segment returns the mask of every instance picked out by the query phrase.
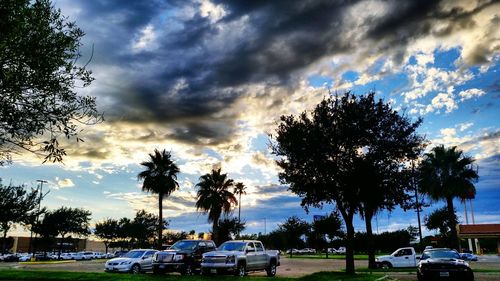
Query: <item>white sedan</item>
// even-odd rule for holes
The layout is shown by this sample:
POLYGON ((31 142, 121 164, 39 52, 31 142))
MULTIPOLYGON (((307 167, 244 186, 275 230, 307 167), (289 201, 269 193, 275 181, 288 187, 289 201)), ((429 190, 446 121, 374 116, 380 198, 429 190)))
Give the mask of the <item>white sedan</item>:
POLYGON ((158 251, 151 249, 135 249, 137 250, 132 250, 120 257, 108 260, 105 264, 105 272, 130 272, 136 274, 147 271, 152 270, 152 256, 158 251))

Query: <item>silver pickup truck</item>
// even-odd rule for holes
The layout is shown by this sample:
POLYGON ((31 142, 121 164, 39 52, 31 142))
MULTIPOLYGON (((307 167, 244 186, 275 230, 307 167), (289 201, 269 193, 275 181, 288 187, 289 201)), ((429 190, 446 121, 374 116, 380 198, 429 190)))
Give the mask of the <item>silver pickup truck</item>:
POLYGON ((223 273, 232 273, 237 276, 245 276, 250 271, 257 271, 266 270, 267 276, 271 277, 276 275, 277 268, 280 264, 280 257, 278 251, 270 250, 266 251, 260 241, 238 240, 233 241, 228 241, 222 244, 217 250, 203 254, 201 266, 203 275, 223 273))

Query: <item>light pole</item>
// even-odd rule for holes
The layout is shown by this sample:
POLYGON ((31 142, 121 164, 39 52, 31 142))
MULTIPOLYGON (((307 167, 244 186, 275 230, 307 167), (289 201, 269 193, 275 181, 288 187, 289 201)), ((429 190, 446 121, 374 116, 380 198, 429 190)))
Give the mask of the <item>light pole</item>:
MULTIPOLYGON (((40 210, 41 210, 41 201, 44 196, 43 193, 43 184, 48 182, 44 180, 38 180, 36 181, 40 183, 39 190, 40 195, 39 193, 38 205, 38 209, 35 222, 38 222, 40 210)), ((33 241, 33 229, 32 231, 33 226, 34 225, 32 225, 30 233, 30 237, 29 252, 32 252, 32 258, 36 257, 35 256, 35 249, 33 241)))

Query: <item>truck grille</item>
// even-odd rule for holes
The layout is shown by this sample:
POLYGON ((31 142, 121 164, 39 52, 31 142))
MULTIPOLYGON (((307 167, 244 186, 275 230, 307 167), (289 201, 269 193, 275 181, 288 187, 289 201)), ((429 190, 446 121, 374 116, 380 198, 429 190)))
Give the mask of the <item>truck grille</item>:
POLYGON ((206 263, 225 263, 226 261, 226 257, 224 256, 212 256, 208 257, 205 257, 203 261, 206 263))
POLYGON ((156 261, 161 262, 171 262, 173 260, 174 254, 161 254, 163 255, 158 254, 156 260, 156 261))

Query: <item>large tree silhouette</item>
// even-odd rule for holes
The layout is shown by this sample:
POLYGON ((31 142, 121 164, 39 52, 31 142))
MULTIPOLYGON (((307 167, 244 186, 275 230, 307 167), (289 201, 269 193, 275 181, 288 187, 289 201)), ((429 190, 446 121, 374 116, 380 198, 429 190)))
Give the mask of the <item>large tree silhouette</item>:
POLYGON ((159 210, 158 223, 158 249, 161 249, 162 245, 162 232, 164 228, 163 211, 163 199, 168 196, 179 187, 177 180, 177 175, 179 172, 179 168, 173 161, 170 153, 165 150, 160 151, 156 149, 153 154, 149 154, 150 160, 141 163, 146 169, 138 174, 138 179, 143 181, 142 190, 148 192, 155 194, 158 194, 158 206, 159 210))
POLYGON ((334 204, 344 219, 346 230, 346 272, 354 274, 353 240, 354 236, 353 218, 356 213, 361 211, 371 230, 371 220, 377 209, 393 206, 395 196, 404 194, 405 188, 399 185, 398 174, 403 171, 402 163, 407 159, 415 157, 418 153, 422 139, 414 133, 421 121, 412 122, 399 114, 381 100, 375 101, 374 92, 358 97, 348 92, 342 96, 325 99, 310 112, 304 112, 298 116, 282 116, 274 138, 273 153, 282 158, 276 162, 284 170, 279 175, 281 182, 291 185, 288 189, 302 197, 302 204, 307 210, 309 206, 320 207, 325 204, 334 204))
POLYGON ((223 213, 227 214, 231 212, 232 205, 237 204, 238 202, 235 196, 229 189, 234 186, 234 181, 228 178, 226 174, 222 174, 220 168, 217 170, 211 170, 213 171, 200 177, 199 182, 196 186, 198 186, 196 208, 208 214, 208 219, 213 225, 212 229, 213 239, 218 245, 220 243, 218 235, 218 225, 220 217, 223 213))
POLYGON ((420 166, 420 184, 421 190, 433 200, 444 200, 447 205, 448 219, 450 232, 450 247, 458 249, 458 239, 456 227, 455 212, 453 200, 460 197, 460 199, 473 197, 476 192, 474 184, 479 178, 477 171, 473 165, 474 159, 463 154, 463 152, 455 147, 447 148, 442 145, 433 148, 430 153, 426 154, 420 166))
POLYGON ((12 152, 27 151, 43 155, 46 161, 61 161, 66 154, 63 145, 59 145, 59 140, 70 139, 80 141, 81 125, 95 124, 103 120, 97 110, 94 97, 78 95, 74 89, 88 86, 93 80, 91 73, 86 67, 88 63, 79 63, 81 42, 84 32, 54 8, 49 0, 22 1, 16 0, 1 0, 0 5, 0 165, 11 158, 12 152))

